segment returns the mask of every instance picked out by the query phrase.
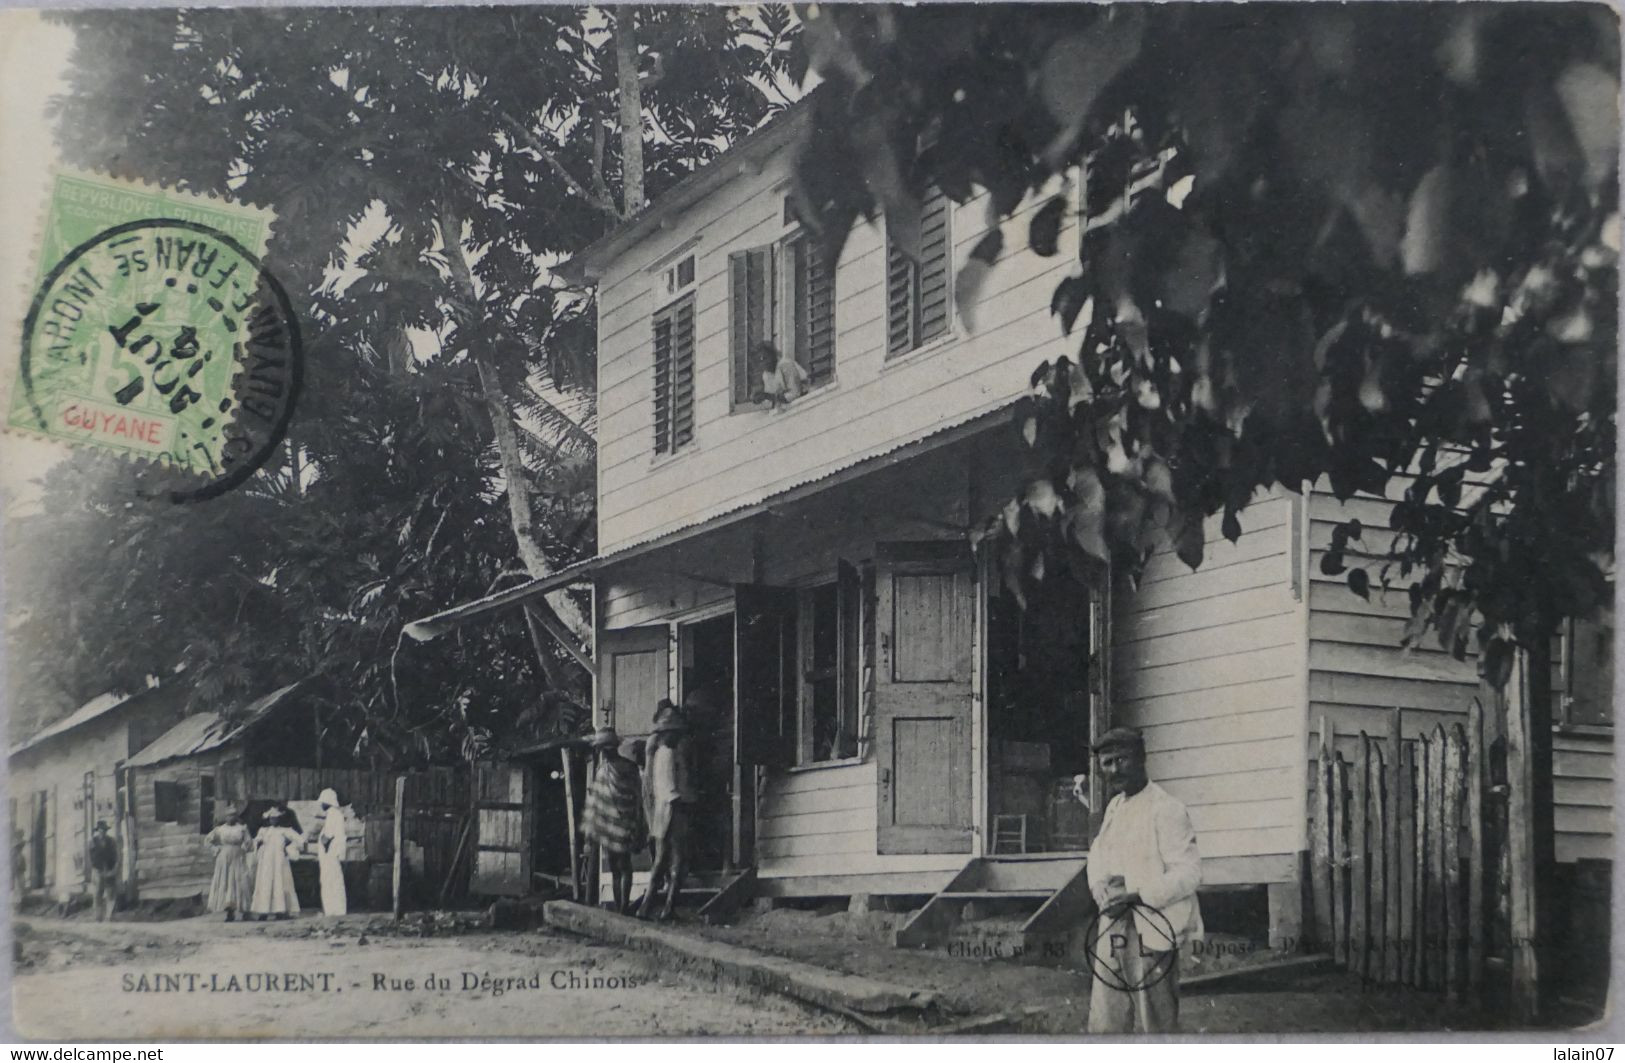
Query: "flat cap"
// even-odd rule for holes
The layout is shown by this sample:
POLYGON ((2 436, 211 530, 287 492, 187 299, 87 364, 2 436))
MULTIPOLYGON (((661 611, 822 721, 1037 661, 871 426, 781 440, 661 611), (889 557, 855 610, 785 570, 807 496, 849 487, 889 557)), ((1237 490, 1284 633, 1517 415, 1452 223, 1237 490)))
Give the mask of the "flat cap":
POLYGON ((1093 751, 1098 754, 1110 749, 1129 748, 1137 750, 1143 754, 1145 750, 1144 740, 1140 730, 1131 727, 1121 726, 1106 731, 1094 744, 1093 751))

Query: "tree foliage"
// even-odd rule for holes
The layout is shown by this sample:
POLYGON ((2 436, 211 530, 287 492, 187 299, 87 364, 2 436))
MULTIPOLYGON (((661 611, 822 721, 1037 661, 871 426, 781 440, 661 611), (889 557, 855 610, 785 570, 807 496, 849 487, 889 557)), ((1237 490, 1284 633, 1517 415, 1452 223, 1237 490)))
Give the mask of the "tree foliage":
MULTIPOLYGON (((595 310, 590 293, 565 287, 546 268, 643 205, 621 203, 610 19, 591 8, 423 8, 107 11, 57 15, 76 33, 69 92, 56 103, 60 145, 71 163, 272 206, 278 218, 265 261, 294 296, 306 342, 306 386, 282 452, 248 486, 202 505, 178 507, 141 499, 139 473, 76 454, 48 472, 39 512, 16 521, 8 583, 15 598, 33 603, 12 642, 25 666, 17 699, 60 707, 182 667, 196 708, 226 711, 292 679, 311 675, 329 747, 380 760, 478 752, 513 731, 579 728, 581 691, 568 655, 514 623, 477 625, 430 646, 400 646, 403 623, 592 553, 595 310)), ((619 8, 643 23, 644 100, 653 120, 682 130, 643 129, 648 190, 656 195, 781 105, 772 88, 795 52, 793 26, 739 11, 619 8)), ((583 600, 560 597, 558 610, 584 613, 583 600)))
MULTIPOLYGON (((1234 541, 1248 500, 1274 483, 1295 491, 1324 476, 1341 499, 1361 492, 1396 499, 1389 530, 1342 525, 1326 560, 1358 595, 1405 584, 1416 638, 1429 628, 1459 657, 1476 645, 1493 680, 1505 680, 1513 645, 1540 647, 1561 618, 1588 614, 1609 594, 1614 518, 1619 36, 1614 13, 1600 5, 1409 5, 820 6, 802 10, 811 62, 825 80, 798 169, 798 209, 836 254, 855 220, 887 211, 894 235, 930 184, 960 203, 985 193, 991 223, 1027 211, 1030 250, 1053 257, 1064 217, 1076 216, 1082 232, 1076 265, 1056 287, 1051 308, 1078 353, 1037 367, 1015 424, 1048 469, 989 526, 1013 589, 1065 568, 1138 570, 1157 543, 1168 540, 1191 568, 1202 562, 1202 519, 1217 513, 1234 541)), ((962 312, 1003 248, 993 228, 958 275, 962 312)))

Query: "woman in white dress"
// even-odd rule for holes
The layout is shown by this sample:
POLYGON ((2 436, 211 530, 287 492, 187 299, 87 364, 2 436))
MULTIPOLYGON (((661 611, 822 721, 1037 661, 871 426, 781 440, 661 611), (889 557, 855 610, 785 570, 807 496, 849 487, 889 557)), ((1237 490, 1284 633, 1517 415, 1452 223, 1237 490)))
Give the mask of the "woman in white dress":
POLYGON ((347 843, 347 824, 345 814, 333 789, 323 789, 317 801, 324 816, 318 839, 317 853, 323 911, 326 916, 343 916, 347 910, 347 899, 343 875, 342 863, 347 843))
POLYGON ((215 851, 213 874, 207 904, 209 912, 225 912, 225 922, 232 922, 238 912, 247 913, 252 899, 252 887, 247 853, 252 844, 249 833, 239 812, 232 811, 225 822, 215 827, 206 838, 207 844, 215 851))
POLYGON ((273 807, 264 814, 265 824, 256 835, 254 843, 256 851, 255 879, 250 909, 262 922, 270 914, 282 920, 298 913, 300 909, 295 890, 289 855, 302 845, 301 835, 282 824, 285 815, 282 809, 273 807))

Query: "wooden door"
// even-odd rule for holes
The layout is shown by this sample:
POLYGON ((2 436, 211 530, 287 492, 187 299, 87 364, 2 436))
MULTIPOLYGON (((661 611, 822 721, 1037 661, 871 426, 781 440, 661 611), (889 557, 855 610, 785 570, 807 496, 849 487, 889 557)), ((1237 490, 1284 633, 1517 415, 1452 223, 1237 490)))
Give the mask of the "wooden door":
POLYGON ((476 848, 471 893, 490 896, 524 896, 531 890, 534 786, 531 768, 512 764, 475 765, 473 775, 476 848))
POLYGON ((670 630, 665 624, 599 632, 599 661, 597 726, 613 726, 622 737, 649 734, 657 702, 669 696, 670 684, 668 670, 670 630))
POLYGON ((874 718, 878 773, 878 851, 882 853, 964 853, 972 850, 972 672, 974 609, 974 569, 968 548, 962 543, 881 543, 877 551, 877 613, 878 652, 874 718))

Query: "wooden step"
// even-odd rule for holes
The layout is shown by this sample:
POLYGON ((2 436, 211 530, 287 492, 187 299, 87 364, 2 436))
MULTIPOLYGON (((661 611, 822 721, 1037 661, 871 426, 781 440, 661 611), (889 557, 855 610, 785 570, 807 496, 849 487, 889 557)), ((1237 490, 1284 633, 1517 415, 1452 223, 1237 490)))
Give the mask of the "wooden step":
POLYGON ((1046 943, 1065 942, 1079 923, 1079 916, 1093 907, 1085 875, 1086 860, 1075 856, 1045 859, 974 858, 896 932, 893 940, 898 947, 939 947, 945 945, 965 921, 965 910, 974 902, 1002 902, 1036 903, 1036 908, 1019 928, 1025 959, 1046 943))
POLYGON ((1029 856, 1018 858, 994 857, 981 860, 971 871, 968 882, 956 885, 956 889, 969 887, 994 890, 1047 890, 1052 892, 1073 879, 1087 865, 1083 857, 1049 858, 1037 858, 1029 856))

